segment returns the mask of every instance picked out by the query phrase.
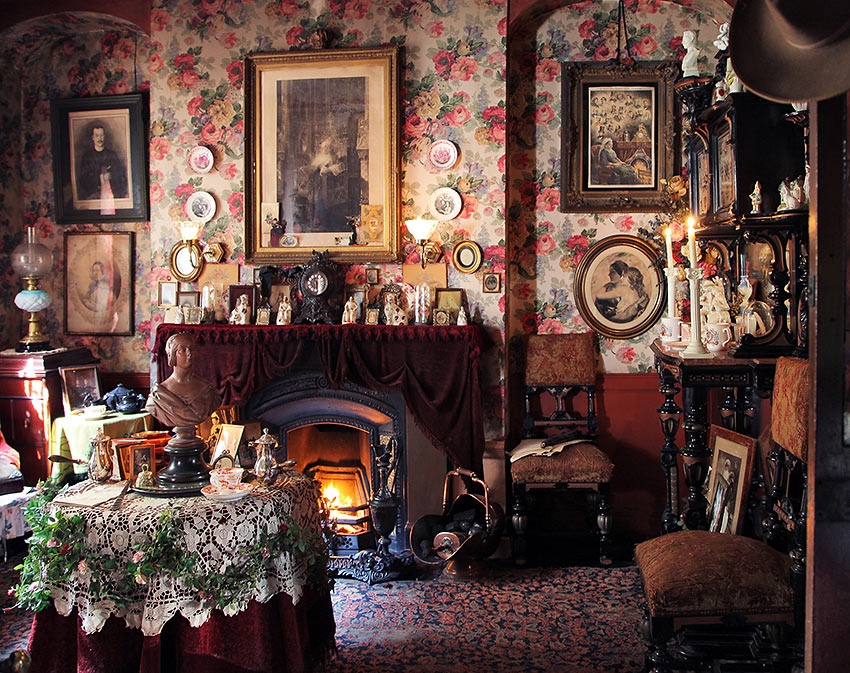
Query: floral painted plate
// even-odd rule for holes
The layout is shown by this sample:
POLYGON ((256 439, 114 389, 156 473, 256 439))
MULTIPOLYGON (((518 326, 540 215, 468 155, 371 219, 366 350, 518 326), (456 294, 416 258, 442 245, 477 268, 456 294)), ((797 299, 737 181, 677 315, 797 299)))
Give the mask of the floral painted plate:
POLYGON ((442 187, 435 190, 432 195, 431 204, 431 211, 441 220, 450 220, 456 218, 460 213, 462 209, 463 203, 461 195, 454 189, 449 187, 442 187))
POLYGON ((429 150, 429 159, 434 166, 439 169, 447 169, 452 167, 456 164, 459 154, 457 145, 453 142, 449 140, 442 139, 432 143, 429 150))
POLYGON ((211 150, 204 146, 198 145, 191 149, 188 155, 188 160, 190 168, 197 173, 206 173, 210 171, 214 163, 214 158, 211 150))
POLYGON ((206 486, 201 489, 202 495, 207 498, 216 502, 234 502, 239 500, 251 493, 256 487, 258 483, 240 483, 234 488, 223 488, 212 485, 206 486))

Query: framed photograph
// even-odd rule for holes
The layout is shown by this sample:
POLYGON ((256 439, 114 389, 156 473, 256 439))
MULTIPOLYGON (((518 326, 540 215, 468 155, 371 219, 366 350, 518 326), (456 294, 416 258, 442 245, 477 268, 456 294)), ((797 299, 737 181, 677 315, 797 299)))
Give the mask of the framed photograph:
POLYGON ((166 281, 160 280, 158 283, 158 300, 157 302, 159 307, 178 306, 177 294, 178 295, 178 281, 166 281))
POLYGON ((256 298, 257 294, 256 287, 252 284, 234 284, 229 286, 228 299, 228 315, 232 312, 241 296, 247 296, 248 306, 248 312, 249 318, 253 317, 256 306, 256 298))
POLYGON ((644 61, 631 66, 613 63, 564 63, 562 67, 562 179, 561 212, 640 211, 658 210, 662 202, 662 179, 668 180, 677 173, 680 152, 677 145, 679 120, 675 111, 673 85, 680 73, 678 61, 644 61))
POLYGON ((101 335, 128 336, 134 334, 134 232, 68 232, 64 234, 65 284, 64 309, 65 330, 68 335, 101 335))
POLYGON ((223 456, 228 456, 230 459, 230 465, 235 466, 237 462, 238 451, 245 426, 235 424, 225 423, 220 425, 220 430, 212 452, 211 463, 219 468, 217 461, 223 456))
POLYGON ((129 476, 134 482, 137 476, 144 471, 150 471, 154 476, 156 473, 156 446, 151 443, 146 442, 136 445, 130 445, 124 449, 128 451, 130 457, 129 466, 131 472, 129 476))
POLYGON ((185 324, 200 324, 203 317, 203 310, 198 306, 181 306, 183 313, 185 324))
POLYGON ((450 288, 436 288, 434 298, 434 309, 442 309, 446 311, 450 314, 451 324, 455 324, 461 307, 463 306, 463 290, 450 288))
POLYGON ((57 100, 51 101, 56 222, 61 224, 81 223, 144 221, 149 219, 148 193, 147 104, 144 94, 112 96, 57 100))
POLYGON ((367 307, 365 314, 365 324, 370 325, 378 325, 380 320, 381 311, 380 308, 374 307, 367 307))
POLYGON ((704 134, 698 131, 691 136, 688 146, 690 207, 695 217, 699 219, 703 218, 711 212, 711 198, 712 176, 710 164, 710 156, 708 142, 704 134))
POLYGON ((184 291, 182 290, 177 292, 177 305, 184 307, 193 307, 200 306, 200 292, 192 290, 193 291, 184 291))
POLYGON ((256 321, 255 324, 260 325, 269 325, 271 316, 271 309, 267 307, 263 308, 259 308, 257 311, 256 321))
POLYGON ((501 275, 498 273, 488 272, 483 274, 482 287, 484 293, 497 293, 501 291, 501 275))
POLYGON ((68 416, 77 411, 82 410, 87 402, 93 402, 102 398, 98 375, 97 364, 71 367, 60 367, 59 372, 62 384, 64 414, 68 416))
POLYGON ((734 209, 736 197, 735 168, 735 159, 732 144, 732 134, 731 121, 727 118, 722 118, 716 130, 712 135, 712 159, 714 163, 713 173, 717 178, 717 182, 713 186, 713 213, 719 217, 726 215, 734 209))
POLYGON ((659 262, 660 251, 643 239, 628 235, 615 235, 603 239, 594 244, 581 259, 576 270, 574 282, 574 292, 579 313, 585 321, 595 332, 614 339, 632 338, 644 333, 658 321, 664 308, 666 287, 664 275, 659 262))
POLYGON ((720 426, 712 425, 709 438, 709 446, 712 452, 712 460, 708 486, 709 518, 709 530, 724 533, 739 534, 743 523, 743 513, 746 508, 746 504, 755 456, 757 439, 728 430, 720 426))
POLYGON ((400 209, 399 130, 399 57, 396 45, 370 48, 252 54, 245 58, 246 147, 245 224, 246 260, 268 264, 309 261, 313 249, 329 249, 331 258, 339 262, 391 262, 398 258, 400 209))
POLYGON ((380 279, 379 269, 375 267, 367 267, 365 270, 365 280, 367 284, 378 284, 380 279))
POLYGON ((477 243, 469 240, 464 240, 455 245, 452 256, 452 262, 455 268, 461 273, 468 274, 476 272, 482 263, 483 255, 481 248, 477 243))

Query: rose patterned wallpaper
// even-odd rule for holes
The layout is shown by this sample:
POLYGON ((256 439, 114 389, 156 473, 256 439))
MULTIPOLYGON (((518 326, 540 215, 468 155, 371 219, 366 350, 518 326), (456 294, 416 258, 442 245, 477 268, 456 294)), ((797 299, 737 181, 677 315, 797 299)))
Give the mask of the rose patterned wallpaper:
MULTIPOLYGON (((19 25, 0 36, 3 64, 18 77, 0 93, 0 225, 0 313, 4 318, 4 344, 13 344, 22 333, 20 312, 10 305, 21 284, 8 267, 8 253, 20 240, 22 222, 35 222, 40 239, 55 252, 55 275, 45 283, 55 302, 45 313, 45 325, 55 344, 86 343, 102 360, 108 371, 148 371, 150 336, 163 317, 156 307, 157 280, 168 278, 168 252, 179 236, 172 222, 182 218, 185 200, 198 189, 214 194, 218 213, 205 228, 202 240, 223 242, 229 263, 242 265, 241 281, 252 279, 252 268, 244 263, 243 226, 244 127, 242 59, 247 52, 287 50, 322 27, 341 35, 335 46, 369 46, 396 42, 403 46, 402 197, 404 219, 424 214, 433 190, 448 185, 462 193, 464 208, 457 219, 441 223, 437 234, 448 258, 455 243, 468 238, 480 243, 485 256, 482 268, 476 275, 459 274, 449 265, 449 285, 466 290, 471 314, 485 325, 496 345, 485 354, 485 400, 488 438, 503 433, 504 339, 507 309, 511 334, 530 331, 553 332, 583 329, 571 297, 571 277, 580 255, 600 237, 633 230, 652 215, 562 215, 557 208, 559 180, 559 60, 609 59, 616 3, 582 3, 556 11, 540 27, 521 66, 523 81, 510 95, 505 81, 507 12, 505 0, 430 1, 392 0, 155 0, 149 37, 113 17, 83 13, 56 15, 19 25), (59 226, 54 223, 49 99, 150 90, 150 223, 59 226), (62 336, 63 231, 100 230, 136 231, 135 308, 136 337, 74 337, 62 336), (516 142, 512 164, 511 207, 516 214, 511 245, 513 286, 508 307, 504 293, 482 293, 482 272, 506 273, 505 190, 508 96, 529 142, 516 142), (459 145, 462 157, 454 169, 439 172, 426 159, 431 141, 448 137, 459 145), (216 158, 214 171, 198 176, 187 167, 187 152, 198 143, 212 148, 216 158)), ((686 3, 635 0, 627 2, 634 54, 640 59, 681 57, 680 34, 687 27, 699 29, 704 56, 712 58, 716 22, 705 8, 686 3)), ((640 371, 648 366, 649 334, 633 341, 604 344, 606 371, 640 371)), ((384 265, 381 282, 402 282, 401 265, 384 265)), ((405 261, 418 262, 418 252, 405 232, 405 261)), ((363 266, 350 266, 346 281, 363 283, 363 266)))

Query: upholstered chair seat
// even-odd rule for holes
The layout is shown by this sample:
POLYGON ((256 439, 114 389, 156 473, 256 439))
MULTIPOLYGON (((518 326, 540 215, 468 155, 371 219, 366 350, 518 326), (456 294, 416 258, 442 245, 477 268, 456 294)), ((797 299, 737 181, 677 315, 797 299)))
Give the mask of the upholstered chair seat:
POLYGON ((650 613, 655 617, 668 616, 684 617, 724 614, 754 615, 792 613, 794 605, 790 581, 792 561, 790 557, 757 540, 748 537, 699 531, 682 531, 640 543, 635 550, 635 558, 642 573, 645 595, 650 613))
POLYGON ((614 466, 608 457, 593 442, 584 442, 570 445, 551 456, 527 456, 512 463, 511 469, 512 479, 516 482, 527 484, 557 483, 590 484, 610 481, 614 466))

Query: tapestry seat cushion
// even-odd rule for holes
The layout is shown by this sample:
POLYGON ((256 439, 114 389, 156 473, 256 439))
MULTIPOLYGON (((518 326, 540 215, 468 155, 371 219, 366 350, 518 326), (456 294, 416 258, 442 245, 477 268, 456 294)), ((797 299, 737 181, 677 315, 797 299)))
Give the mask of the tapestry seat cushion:
POLYGON ((650 613, 653 617, 672 616, 679 617, 728 614, 772 614, 793 612, 793 597, 790 582, 791 558, 757 540, 743 536, 702 531, 681 531, 655 538, 637 545, 634 556, 641 572, 644 590, 650 613))
POLYGON ((511 475, 513 482, 526 484, 561 483, 604 483, 610 481, 614 466, 607 456, 594 444, 589 441, 570 445, 552 456, 543 456, 533 455, 524 457, 511 464, 511 475))

